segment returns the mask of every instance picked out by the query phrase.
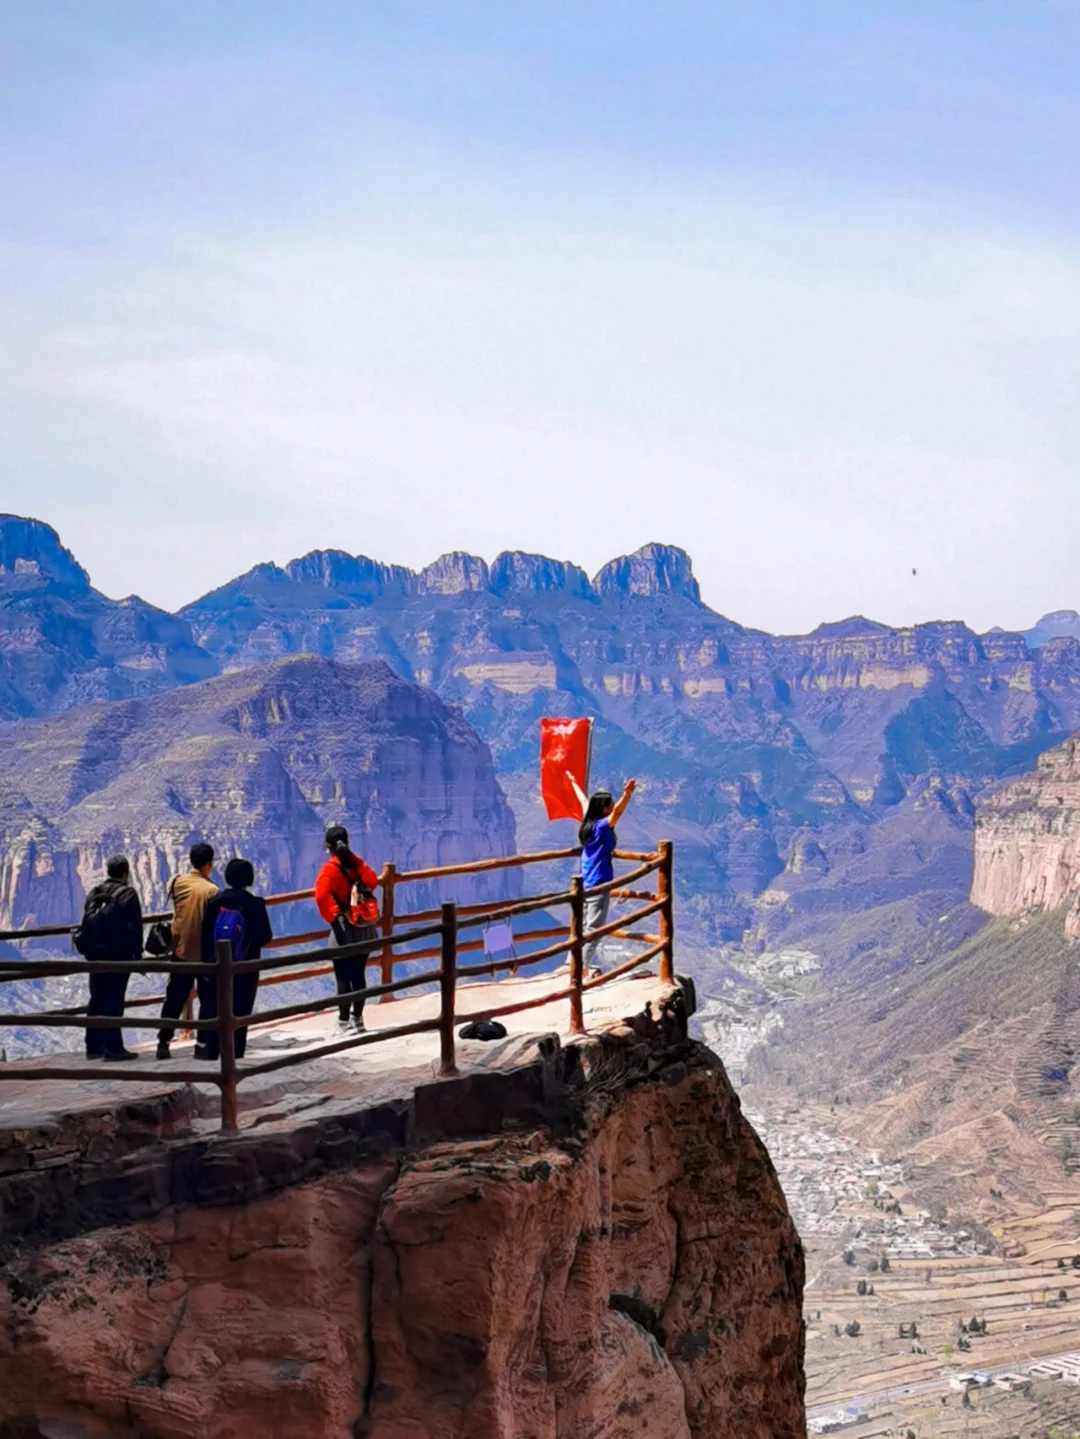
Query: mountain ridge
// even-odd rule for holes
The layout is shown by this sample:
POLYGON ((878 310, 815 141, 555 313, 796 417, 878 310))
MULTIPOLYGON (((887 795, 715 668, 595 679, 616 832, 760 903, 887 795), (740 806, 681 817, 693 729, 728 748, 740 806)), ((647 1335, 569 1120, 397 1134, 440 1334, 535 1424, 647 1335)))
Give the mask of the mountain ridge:
MULTIPOLYGON (((1033 651, 1021 632, 978 634, 958 620, 895 629, 858 615, 820 627, 807 636, 775 636, 745 627, 703 604, 688 554, 672 545, 649 544, 602 567, 592 579, 570 563, 510 550, 493 560, 452 551, 418 572, 333 550, 316 550, 280 566, 261 563, 171 616, 151 615, 138 642, 93 644, 123 632, 121 605, 110 611, 111 630, 91 615, 65 651, 62 632, 69 587, 41 578, 36 600, 4 588, 17 577, 0 575, 0 643, 9 624, 2 684, 17 691, 20 669, 10 661, 12 622, 25 639, 24 667, 36 683, 5 708, 10 719, 62 711, 81 701, 149 696, 198 680, 306 654, 351 665, 383 660, 408 683, 430 689, 462 712, 490 748, 523 848, 546 848, 572 836, 572 825, 548 825, 537 791, 537 723, 543 715, 588 715, 594 722, 594 779, 613 788, 632 773, 641 783, 620 831, 631 846, 666 834, 678 842, 684 895, 683 944, 707 955, 721 939, 765 945, 796 931, 813 948, 850 925, 855 897, 888 910, 894 930, 901 904, 909 943, 929 942, 930 915, 966 904, 977 798, 1080 728, 1080 641, 1060 634, 1033 651)), ((60 545, 17 522, 4 553, 32 543, 60 545)))

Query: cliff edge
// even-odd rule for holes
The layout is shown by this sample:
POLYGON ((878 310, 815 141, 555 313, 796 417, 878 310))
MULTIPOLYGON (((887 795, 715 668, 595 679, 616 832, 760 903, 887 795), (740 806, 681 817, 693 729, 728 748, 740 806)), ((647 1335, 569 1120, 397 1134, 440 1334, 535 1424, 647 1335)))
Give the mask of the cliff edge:
POLYGON ((1035 773, 1015 781, 983 801, 977 811, 972 903, 996 916, 1015 916, 1032 909, 1053 910, 1072 902, 1065 924, 1068 937, 1080 937, 1080 738, 1076 737, 1039 757, 1035 773))
POLYGON ((688 1039, 679 991, 658 1020, 641 1014, 580 1045, 543 1037, 505 1083, 505 1104, 485 1075, 417 1087, 411 1106, 331 1119, 300 1109, 289 1124, 248 1122, 237 1139, 208 1139, 175 1094, 154 1118, 147 1103, 112 1115, 108 1143, 85 1145, 63 1209, 47 1205, 49 1159, 6 1175, 0 1146, 0 1208, 6 1234, 23 1230, 0 1269, 0 1432, 85 1439, 274 1436, 362 1436, 366 1439, 586 1439, 795 1439, 803 1435, 802 1249, 770 1161, 713 1054, 688 1039), (124 1128, 152 1130, 153 1164, 117 1145, 124 1128))

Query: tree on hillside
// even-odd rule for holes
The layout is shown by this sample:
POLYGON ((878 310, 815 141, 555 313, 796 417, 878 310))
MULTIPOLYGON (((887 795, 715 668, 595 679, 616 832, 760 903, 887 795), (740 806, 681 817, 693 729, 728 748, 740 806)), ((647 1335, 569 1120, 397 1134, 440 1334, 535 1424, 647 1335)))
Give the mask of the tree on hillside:
POLYGON ((946 1205, 940 1200, 935 1200, 930 1204, 929 1215, 932 1221, 936 1224, 940 1224, 944 1222, 948 1213, 946 1205))

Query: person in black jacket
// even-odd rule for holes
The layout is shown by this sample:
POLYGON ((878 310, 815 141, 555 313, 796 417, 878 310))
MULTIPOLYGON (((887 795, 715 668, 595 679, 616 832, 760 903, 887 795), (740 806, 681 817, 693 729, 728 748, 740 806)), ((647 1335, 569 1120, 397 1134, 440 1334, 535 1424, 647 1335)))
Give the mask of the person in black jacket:
MULTIPOLYGON (((107 878, 87 894, 82 920, 74 937, 78 950, 89 960, 137 960, 141 958, 143 938, 141 903, 130 881, 130 868, 126 857, 116 856, 107 861, 107 878)), ((94 973, 89 976, 88 1016, 123 1016, 129 973, 94 973)), ((88 1059, 104 1059, 108 1062, 134 1060, 138 1056, 124 1046, 122 1029, 118 1026, 86 1029, 86 1055, 88 1059)))
MULTIPOLYGON (((226 911, 238 915, 242 931, 239 960, 251 960, 261 957, 262 948, 273 936, 265 899, 250 893, 255 871, 249 861, 233 857, 226 866, 224 876, 226 888, 207 900, 202 929, 202 962, 209 966, 216 964, 216 938, 220 929, 230 927, 228 920, 219 925, 219 919, 226 911)), ((235 1016, 246 1016, 252 1014, 258 986, 258 972, 236 975, 234 981, 233 1004, 235 1016)), ((199 1019, 217 1018, 217 976, 212 972, 198 979, 199 1019)), ((202 1030, 194 1051, 196 1059, 217 1060, 220 1054, 219 1034, 202 1030)), ((235 1031, 235 1053, 237 1058, 243 1057, 246 1047, 247 1027, 235 1031)))

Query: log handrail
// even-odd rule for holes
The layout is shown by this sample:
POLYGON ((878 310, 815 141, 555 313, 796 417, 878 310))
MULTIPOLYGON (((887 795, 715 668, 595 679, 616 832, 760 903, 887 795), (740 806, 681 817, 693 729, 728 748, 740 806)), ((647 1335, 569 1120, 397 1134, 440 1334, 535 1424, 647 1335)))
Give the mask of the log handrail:
MULTIPOLYGON (((245 1079, 394 1038, 438 1031, 441 1076, 456 1074, 455 1027, 459 1021, 492 1018, 570 1000, 570 1033, 584 1034, 583 994, 660 958, 660 979, 673 982, 673 867, 671 842, 662 840, 655 852, 615 851, 615 858, 636 868, 586 892, 578 876, 569 887, 514 901, 492 901, 460 905, 445 900, 438 909, 399 914, 395 904, 396 885, 572 859, 582 852, 574 848, 503 857, 437 868, 401 872, 388 863, 378 879, 383 892, 382 912, 375 936, 331 951, 334 958, 356 957, 381 967, 380 983, 239 1016, 234 1011, 235 977, 255 973, 264 984, 284 983, 329 974, 327 948, 303 948, 324 939, 324 929, 274 937, 264 948, 272 953, 236 963, 228 941, 218 941, 213 964, 148 957, 132 960, 65 959, 0 959, 0 984, 19 980, 104 974, 182 974, 213 979, 217 1017, 181 1021, 198 1035, 218 1034, 218 1068, 169 1066, 168 1078, 184 1082, 214 1081, 221 1091, 221 1130, 227 1135, 239 1132, 237 1085, 245 1079), (270 1060, 238 1060, 234 1035, 256 1025, 274 1025, 368 999, 392 1000, 396 994, 426 986, 439 989, 439 1013, 436 1017, 305 1046, 270 1060), (533 965, 569 954, 568 987, 466 1012, 458 1006, 471 987, 463 982, 533 965), (471 965, 459 964, 459 955, 484 949, 484 938, 465 939, 462 932, 558 908, 569 908, 568 923, 544 924, 514 936, 516 945, 550 939, 555 941, 530 951, 471 965), (611 970, 585 978, 583 957, 586 946, 610 935, 647 947, 611 970), (584 898, 603 894, 643 905, 590 930, 584 930, 584 898), (659 935, 642 933, 631 928, 659 914, 659 935), (652 872, 657 874, 656 892, 636 890, 633 885, 652 872), (414 966, 410 973, 394 978, 394 962, 414 966), (416 971, 417 963, 438 958, 439 967, 416 971), (408 949, 436 937, 436 946, 408 949)), ((0 1027, 100 1029, 106 1028, 159 1029, 162 1018, 128 1016, 126 1010, 161 1003, 162 995, 126 999, 124 1015, 88 1015, 86 1004, 39 1012, 0 1013, 0 1027)), ((45 1059, 0 1066, 0 1079, 110 1079, 147 1082, 147 1072, 99 1061, 84 1066, 45 1059)), ((73 924, 0 932, 0 940, 20 942, 71 935, 73 924)), ((277 906, 312 900, 312 889, 266 896, 266 903, 277 906)), ((144 925, 170 918, 169 914, 144 915, 144 925)))

